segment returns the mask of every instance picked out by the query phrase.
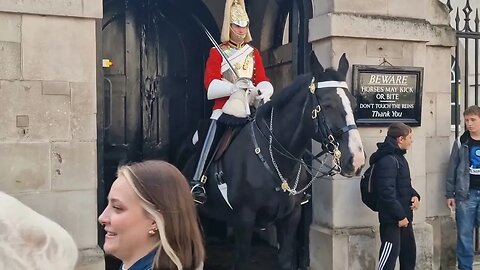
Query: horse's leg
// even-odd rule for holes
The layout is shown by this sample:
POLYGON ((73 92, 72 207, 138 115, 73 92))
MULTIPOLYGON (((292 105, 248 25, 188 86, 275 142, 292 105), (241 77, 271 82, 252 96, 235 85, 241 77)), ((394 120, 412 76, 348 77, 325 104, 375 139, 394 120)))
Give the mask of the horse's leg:
POLYGON ((301 215, 301 207, 297 206, 290 215, 281 220, 276 223, 277 231, 277 236, 280 247, 278 258, 279 264, 282 270, 295 270, 296 264, 295 258, 296 250, 296 234, 301 215))
POLYGON ((244 207, 236 211, 235 216, 234 225, 234 229, 236 249, 235 263, 234 270, 244 270, 249 268, 250 262, 250 258, 251 244, 254 225, 255 219, 255 212, 247 207, 244 207))

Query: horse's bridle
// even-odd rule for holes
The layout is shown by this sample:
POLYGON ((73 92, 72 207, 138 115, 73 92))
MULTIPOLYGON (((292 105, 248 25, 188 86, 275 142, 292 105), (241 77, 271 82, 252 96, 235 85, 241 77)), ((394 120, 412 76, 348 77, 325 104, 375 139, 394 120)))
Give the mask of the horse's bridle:
POLYGON ((326 153, 332 154, 336 166, 339 167, 334 170, 338 170, 337 173, 341 171, 340 164, 341 153, 338 147, 339 145, 337 139, 350 130, 358 128, 355 124, 345 126, 335 131, 331 129, 325 114, 321 113, 322 109, 319 99, 317 95, 317 90, 328 88, 340 88, 348 90, 348 84, 344 81, 326 81, 318 82, 315 86, 315 78, 312 78, 312 81, 309 87, 311 94, 313 107, 312 113, 312 117, 314 128, 314 133, 319 134, 321 139, 322 151, 313 157, 314 160, 326 153))
MULTIPOLYGON (((251 125, 251 133, 255 149, 255 153, 269 172, 273 175, 276 176, 272 169, 263 156, 260 148, 256 139, 255 132, 253 128, 254 123, 258 130, 269 143, 270 153, 273 164, 282 183, 280 190, 287 191, 292 195, 298 194, 304 191, 312 184, 314 180, 318 178, 319 170, 313 175, 313 168, 305 163, 302 159, 298 159, 288 152, 275 137, 273 133, 273 107, 271 113, 270 125, 265 124, 269 129, 269 138, 264 134, 255 119, 251 125), (293 188, 290 188, 289 184, 283 176, 276 165, 271 151, 273 139, 281 149, 274 147, 277 152, 290 159, 295 160, 300 163, 299 170, 293 188), (299 191, 296 190, 302 165, 312 176, 312 180, 303 188, 299 191)), ((337 139, 350 130, 358 128, 356 125, 347 125, 335 131, 331 130, 326 117, 322 112, 322 108, 316 93, 318 89, 327 88, 339 88, 348 89, 346 82, 336 81, 326 81, 320 82, 315 85, 314 77, 309 87, 312 97, 312 103, 314 107, 311 114, 314 125, 314 133, 319 134, 321 138, 322 150, 319 154, 314 155, 308 151, 312 157, 312 161, 316 160, 323 166, 324 162, 317 159, 325 153, 332 155, 334 164, 327 174, 321 175, 335 175, 341 171, 340 163, 341 153, 339 149, 339 145, 337 139)))

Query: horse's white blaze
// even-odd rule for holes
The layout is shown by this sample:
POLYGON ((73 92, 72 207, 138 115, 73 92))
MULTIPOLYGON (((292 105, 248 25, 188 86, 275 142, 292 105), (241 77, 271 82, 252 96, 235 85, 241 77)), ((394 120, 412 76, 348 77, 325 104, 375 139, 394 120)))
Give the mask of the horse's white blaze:
MULTIPOLYGON (((355 171, 359 168, 364 165, 365 161, 365 157, 361 140, 360 134, 358 129, 352 129, 348 131, 349 139, 348 145, 351 152, 353 156, 353 164, 355 171)), ((345 121, 347 126, 350 125, 354 125, 355 123, 354 117, 350 101, 345 93, 344 89, 340 88, 337 88, 337 93, 340 97, 342 101, 343 106, 346 113, 345 121)))

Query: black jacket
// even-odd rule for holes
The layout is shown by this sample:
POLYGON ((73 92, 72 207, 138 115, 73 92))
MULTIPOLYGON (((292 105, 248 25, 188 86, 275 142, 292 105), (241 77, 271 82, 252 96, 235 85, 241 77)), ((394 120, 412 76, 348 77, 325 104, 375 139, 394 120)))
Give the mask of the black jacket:
POLYGON ((370 164, 375 164, 372 176, 374 180, 375 189, 378 195, 378 214, 380 223, 395 223, 407 217, 410 222, 413 220, 413 211, 410 209, 411 205, 411 197, 416 196, 420 199, 419 195, 412 186, 409 167, 408 163, 404 156, 406 151, 399 148, 394 138, 386 136, 384 143, 377 143, 378 150, 370 156, 370 164))

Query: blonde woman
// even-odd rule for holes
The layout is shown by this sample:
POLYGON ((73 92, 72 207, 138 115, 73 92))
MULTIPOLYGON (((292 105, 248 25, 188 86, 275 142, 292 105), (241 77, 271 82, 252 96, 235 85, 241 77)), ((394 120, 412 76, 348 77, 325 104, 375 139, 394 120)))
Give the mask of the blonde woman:
POLYGON ((0 191, 0 269, 17 270, 31 269, 32 270, 43 270, 47 269, 58 270, 73 270, 75 266, 78 256, 78 251, 75 243, 71 236, 59 225, 47 218, 39 214, 15 198, 0 191))
POLYGON ((113 184, 108 197, 108 205, 99 218, 99 222, 104 226, 106 231, 104 249, 107 254, 111 254, 122 261, 122 269, 135 270, 187 270, 202 269, 205 256, 202 237, 198 224, 196 209, 186 179, 173 165, 162 161, 146 161, 120 167, 117 172, 117 178, 113 184))

